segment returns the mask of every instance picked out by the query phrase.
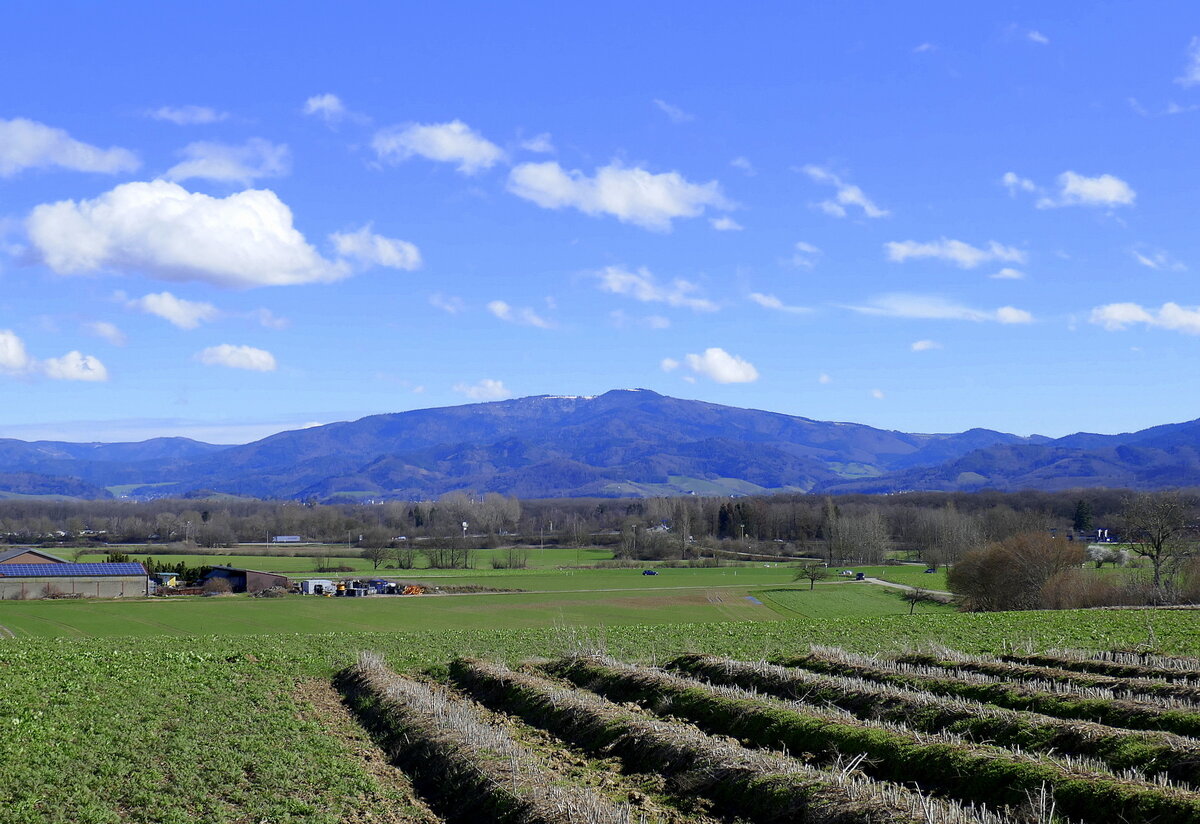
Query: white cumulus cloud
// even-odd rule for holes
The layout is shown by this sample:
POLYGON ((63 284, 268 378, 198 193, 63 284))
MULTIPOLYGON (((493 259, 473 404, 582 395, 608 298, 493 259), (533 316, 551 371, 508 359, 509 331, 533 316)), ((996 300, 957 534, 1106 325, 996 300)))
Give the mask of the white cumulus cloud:
POLYGON ((725 384, 734 383, 748 383, 756 381, 759 376, 757 369, 748 361, 738 356, 732 355, 718 347, 709 347, 701 354, 687 354, 684 358, 685 365, 698 375, 706 377, 717 383, 725 384))
POLYGON ((364 265, 373 265, 409 271, 419 268, 423 263, 418 247, 407 241, 385 237, 371 232, 372 226, 369 224, 355 232, 330 234, 330 238, 340 256, 353 259, 364 265))
POLYGON ((669 284, 660 284, 647 268, 641 267, 635 272, 616 266, 608 266, 598 274, 600 289, 605 292, 631 297, 642 302, 660 302, 671 306, 709 312, 718 310, 717 304, 696 294, 700 290, 697 285, 686 280, 677 278, 669 284))
POLYGON ((1026 38, 1030 41, 1042 45, 1047 45, 1051 42, 1047 36, 1036 30, 1029 30, 1026 34, 1026 38))
POLYGON ((1200 334, 1200 307, 1185 307, 1173 302, 1167 302, 1157 309, 1150 307, 1144 307, 1136 303, 1127 302, 1103 305, 1092 310, 1090 322, 1101 326, 1110 331, 1122 330, 1133 325, 1142 325, 1195 335, 1200 334))
POLYGON ((621 221, 658 231, 669 231, 674 219, 700 216, 708 206, 720 209, 730 208, 717 181, 700 184, 689 182, 677 172, 653 173, 640 168, 626 168, 616 163, 600 168, 590 177, 579 170, 566 171, 555 161, 538 163, 522 163, 511 170, 508 181, 509 191, 546 209, 574 208, 589 215, 611 215, 621 221))
POLYGON ((195 329, 202 323, 209 322, 218 318, 220 314, 216 307, 209 303, 191 301, 179 298, 169 292, 149 294, 129 302, 129 306, 162 318, 182 329, 195 329))
POLYGON ((767 294, 756 292, 751 292, 748 297, 751 301, 765 308, 795 314, 806 314, 812 311, 809 307, 788 305, 784 304, 782 300, 773 294, 767 294))
POLYGON ((1066 171, 1057 177, 1058 189, 1057 194, 1040 197, 1036 204, 1037 208, 1043 209, 1077 205, 1086 206, 1116 207, 1133 205, 1136 198, 1136 193, 1127 182, 1110 174, 1103 174, 1093 177, 1089 177, 1070 171, 1066 171))
POLYGON ((741 170, 746 176, 753 176, 757 174, 757 170, 749 159, 743 156, 738 156, 731 160, 730 165, 741 170))
POLYGON ((198 125, 219 122, 225 120, 229 117, 228 113, 219 111, 209 107, 193 105, 185 105, 183 106, 165 106, 147 111, 145 115, 152 119, 170 122, 176 125, 198 125))
POLYGON ((504 153, 500 148, 477 133, 462 121, 455 120, 448 123, 432 124, 414 124, 392 127, 378 131, 372 141, 372 146, 381 160, 397 162, 417 156, 440 162, 456 163, 458 172, 471 175, 491 167, 504 158, 504 153))
POLYGON ((335 124, 344 118, 349 113, 344 104, 337 95, 329 93, 311 96, 306 100, 303 110, 304 115, 318 116, 328 124, 335 124))
POLYGON ((11 177, 26 169, 45 168, 60 168, 76 171, 112 174, 136 170, 141 163, 131 151, 117 147, 104 149, 73 139, 66 131, 24 118, 0 119, 0 177, 11 177))
POLYGON ((459 383, 454 386, 454 391, 464 395, 471 399, 479 401, 496 401, 512 397, 512 393, 504 386, 503 381, 494 379, 483 379, 474 384, 459 383))
POLYGON ((531 326, 544 329, 551 328, 551 324, 535 312, 531 307, 514 307, 502 300, 493 300, 487 304, 487 309, 491 314, 499 319, 516 324, 531 326))
POLYGON ((884 244, 888 260, 895 262, 903 262, 910 259, 920 259, 931 258, 954 264, 962 268, 975 268, 983 263, 992 261, 1024 263, 1027 255, 1022 250, 990 241, 986 248, 978 248, 964 242, 943 237, 938 240, 924 243, 910 240, 899 242, 889 242, 884 244))
POLYGON ((837 175, 823 167, 810 164, 800 169, 815 182, 835 187, 836 193, 834 198, 819 202, 818 207, 824 212, 835 217, 846 217, 848 213, 847 207, 857 207, 867 218, 880 218, 888 216, 890 212, 877 206, 858 186, 847 183, 837 175))
POLYGON ((160 180, 122 184, 92 200, 67 200, 35 207, 26 222, 28 237, 42 260, 58 274, 83 274, 106 270, 134 273, 166 281, 199 281, 218 286, 240 288, 333 281, 350 274, 347 265, 324 260, 294 227, 291 210, 270 190, 249 190, 220 198, 190 192, 175 183, 160 180))
POLYGON ((168 170, 164 175, 166 179, 178 182, 190 179, 204 179, 248 185, 258 178, 286 176, 290 171, 291 161, 289 148, 283 144, 273 144, 261 138, 250 138, 244 145, 233 145, 203 141, 190 143, 180 153, 185 159, 168 170))
POLYGON ((910 319, 963 320, 976 322, 991 321, 1007 324, 1022 324, 1032 322, 1033 318, 1029 312, 1007 305, 995 310, 983 310, 956 303, 937 296, 908 294, 888 294, 876 298, 866 305, 845 307, 861 314, 910 319))
POLYGON ((245 345, 222 344, 206 348, 196 355, 196 359, 203 364, 244 370, 264 372, 276 371, 277 366, 276 359, 269 351, 245 345))
POLYGON ((882 389, 875 388, 877 389, 872 389, 870 393, 871 397, 877 400, 881 400, 885 398, 885 394, 882 389))
POLYGON ((910 347, 912 352, 920 352, 933 350, 942 348, 940 343, 929 339, 924 339, 913 342, 910 347))
POLYGON ((668 357, 662 359, 660 362, 660 368, 665 372, 671 372, 677 369, 681 365, 679 361, 673 358, 668 357))
POLYGON ((9 374, 21 374, 29 370, 34 363, 27 352, 23 340, 11 330, 0 330, 0 371, 9 374))
POLYGON ((77 351, 72 351, 58 358, 51 358, 42 362, 41 367, 46 376, 55 380, 64 380, 94 382, 103 382, 108 380, 107 370, 103 363, 93 356, 83 354, 77 351))
POLYGON ((108 380, 108 373, 103 363, 93 356, 72 351, 60 357, 39 361, 28 354, 23 340, 11 330, 0 330, 0 373, 11 375, 29 375, 39 373, 51 379, 97 382, 102 382, 108 380))

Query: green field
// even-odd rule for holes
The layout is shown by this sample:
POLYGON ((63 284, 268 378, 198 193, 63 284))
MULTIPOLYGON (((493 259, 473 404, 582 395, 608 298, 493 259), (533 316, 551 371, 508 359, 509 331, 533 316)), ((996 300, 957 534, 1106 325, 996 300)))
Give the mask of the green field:
MULTIPOLYGON (((508 660, 600 647, 624 658, 649 661, 695 650, 752 659, 804 651, 813 642, 866 651, 897 648, 932 640, 969 651, 998 652, 1007 644, 1102 648, 1129 647, 1156 637, 1163 652, 1200 654, 1200 625, 1193 612, 1087 612, 903 615, 864 619, 673 624, 669 626, 546 627, 522 630, 458 630, 345 634, 279 634, 253 637, 72 639, 46 638, 0 641, 0 724, 7 732, 0 739, 0 824, 39 822, 305 822, 374 821, 370 810, 382 803, 399 805, 394 789, 380 783, 357 748, 338 734, 338 718, 313 697, 330 693, 330 676, 362 650, 377 650, 403 671, 438 664, 464 654, 508 660)), ((222 610, 277 606, 215 599, 199 604, 214 621, 222 610)), ((117 605, 170 611, 173 604, 117 605)), ((78 608, 66 602, 31 605, 42 608, 78 608)))
MULTIPOLYGON (((308 548, 299 551, 313 554, 292 556, 287 550, 271 547, 268 551, 254 554, 239 553, 179 554, 170 553, 165 546, 161 552, 139 550, 141 545, 115 548, 113 550, 128 553, 135 562, 152 558, 159 563, 173 565, 183 562, 186 566, 227 565, 271 572, 293 573, 317 576, 316 568, 323 565, 351 567, 354 572, 371 572, 389 576, 407 575, 412 571, 386 568, 391 561, 386 561, 377 569, 359 553, 347 555, 346 546, 330 546, 327 555, 317 556, 318 549, 308 548)), ((528 569, 550 569, 593 565, 613 558, 613 552, 601 548, 590 547, 578 549, 531 549, 527 551, 528 569)), ((466 573, 492 572, 492 558, 503 558, 508 550, 489 549, 476 551, 476 567, 466 573)), ((106 554, 88 554, 80 557, 80 562, 103 562, 106 554)), ((417 569, 428 569, 427 559, 418 554, 417 569)))

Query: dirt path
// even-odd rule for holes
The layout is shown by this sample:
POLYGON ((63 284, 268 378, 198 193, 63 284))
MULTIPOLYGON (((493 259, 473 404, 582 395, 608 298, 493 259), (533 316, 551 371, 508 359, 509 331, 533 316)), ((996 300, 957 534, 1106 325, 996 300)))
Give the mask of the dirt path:
POLYGON ((356 722, 332 685, 324 681, 314 679, 303 681, 294 695, 305 708, 304 717, 318 723, 346 749, 348 757, 358 762, 379 786, 379 792, 359 799, 360 808, 349 812, 341 819, 346 824, 441 824, 442 819, 431 811, 416 795, 406 775, 390 764, 388 757, 356 722))
POLYGON ((913 591, 921 589, 931 595, 943 598, 950 599, 955 596, 950 592, 916 587, 908 585, 891 582, 876 578, 870 577, 863 578, 865 582, 905 591, 913 591))

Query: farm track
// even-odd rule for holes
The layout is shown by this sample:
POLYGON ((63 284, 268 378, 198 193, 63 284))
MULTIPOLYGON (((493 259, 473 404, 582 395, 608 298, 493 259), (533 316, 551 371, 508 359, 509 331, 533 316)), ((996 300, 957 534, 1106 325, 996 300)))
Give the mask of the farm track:
POLYGON ((1053 682, 1037 682, 1037 687, 1027 683, 1006 681, 972 673, 964 673, 957 676, 836 651, 822 650, 778 660, 779 664, 827 674, 843 675, 925 691, 935 694, 968 698, 1010 709, 1035 712, 1066 719, 1093 721, 1123 728, 1169 732, 1194 737, 1200 734, 1200 710, 1188 704, 1181 708, 1168 706, 1167 699, 1127 700, 1104 690, 1071 690, 1057 687, 1053 682))
POLYGON ((1066 670, 1125 678, 1155 679, 1169 682, 1188 681, 1200 681, 1200 659, 1118 653, 1089 654, 1070 651, 1061 651, 1038 654, 1007 654, 998 656, 999 660, 1024 665, 1052 667, 1066 670))
POLYGON ((893 784, 853 776, 853 765, 841 771, 818 770, 781 755, 747 749, 725 739, 709 736, 686 724, 653 718, 590 693, 499 665, 460 660, 451 665, 452 680, 490 707, 517 715, 590 752, 619 756, 627 770, 659 771, 665 776, 667 789, 679 795, 704 795, 730 814, 765 824, 777 822, 859 824, 914 823, 943 824, 997 823, 1013 821, 988 812, 934 799, 893 784))
POLYGON ((1133 731, 1110 726, 1000 708, 969 699, 936 695, 907 688, 844 676, 831 675, 702 655, 687 655, 668 664, 667 669, 715 684, 755 690, 780 698, 818 706, 831 705, 866 720, 877 720, 907 726, 919 732, 956 734, 970 741, 1051 754, 1055 753, 1098 759, 1114 770, 1136 770, 1149 776, 1164 775, 1170 779, 1200 787, 1200 741, 1162 732, 1133 731))
POLYGON ((980 657, 945 653, 906 653, 887 657, 893 662, 922 667, 934 667, 951 672, 970 672, 1018 682, 1039 681, 1051 681, 1076 687, 1105 689, 1132 697, 1145 696, 1200 703, 1200 683, 1186 682, 1164 682, 1148 678, 1122 678, 1049 667, 1019 664, 1012 662, 989 660, 980 657))
POLYGON ((376 656, 362 655, 358 664, 340 675, 338 685, 355 711, 392 759, 411 776, 414 784, 450 822, 496 821, 505 824, 632 824, 629 806, 613 804, 591 789, 564 783, 543 757, 510 738, 503 726, 487 723, 471 702, 454 698, 443 688, 405 678, 387 669, 376 656))
POLYGON ((1051 787, 1059 812, 1072 820, 1102 824, 1124 824, 1138 820, 1160 824, 1193 824, 1200 819, 1200 795, 1182 788, 1113 775, 1077 761, 1066 762, 940 736, 920 734, 908 729, 865 722, 807 706, 709 685, 649 668, 577 658, 549 665, 550 671, 614 700, 642 702, 656 713, 687 718, 709 733, 733 736, 758 746, 809 754, 819 763, 830 763, 839 757, 862 755, 860 770, 878 780, 905 781, 941 791, 964 802, 988 803, 997 807, 1017 805, 1043 788, 1051 787))

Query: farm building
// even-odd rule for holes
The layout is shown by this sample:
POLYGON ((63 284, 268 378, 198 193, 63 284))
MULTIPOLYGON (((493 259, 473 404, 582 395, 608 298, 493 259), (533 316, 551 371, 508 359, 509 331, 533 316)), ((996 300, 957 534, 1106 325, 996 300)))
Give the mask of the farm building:
POLYGON ((0 564, 35 564, 58 563, 67 563, 67 561, 42 550, 31 548, 17 548, 0 553, 0 564))
POLYGON ((232 591, 236 593, 241 593, 245 592, 254 593, 275 587, 287 588, 290 580, 285 576, 278 574, 224 566, 216 566, 202 578, 202 584, 217 578, 222 578, 229 581, 232 591))
POLYGON ((48 563, 44 561, 36 563, 0 562, 0 600, 21 600, 61 596, 106 598, 125 597, 147 597, 150 579, 140 563, 68 563, 60 560, 48 563))

